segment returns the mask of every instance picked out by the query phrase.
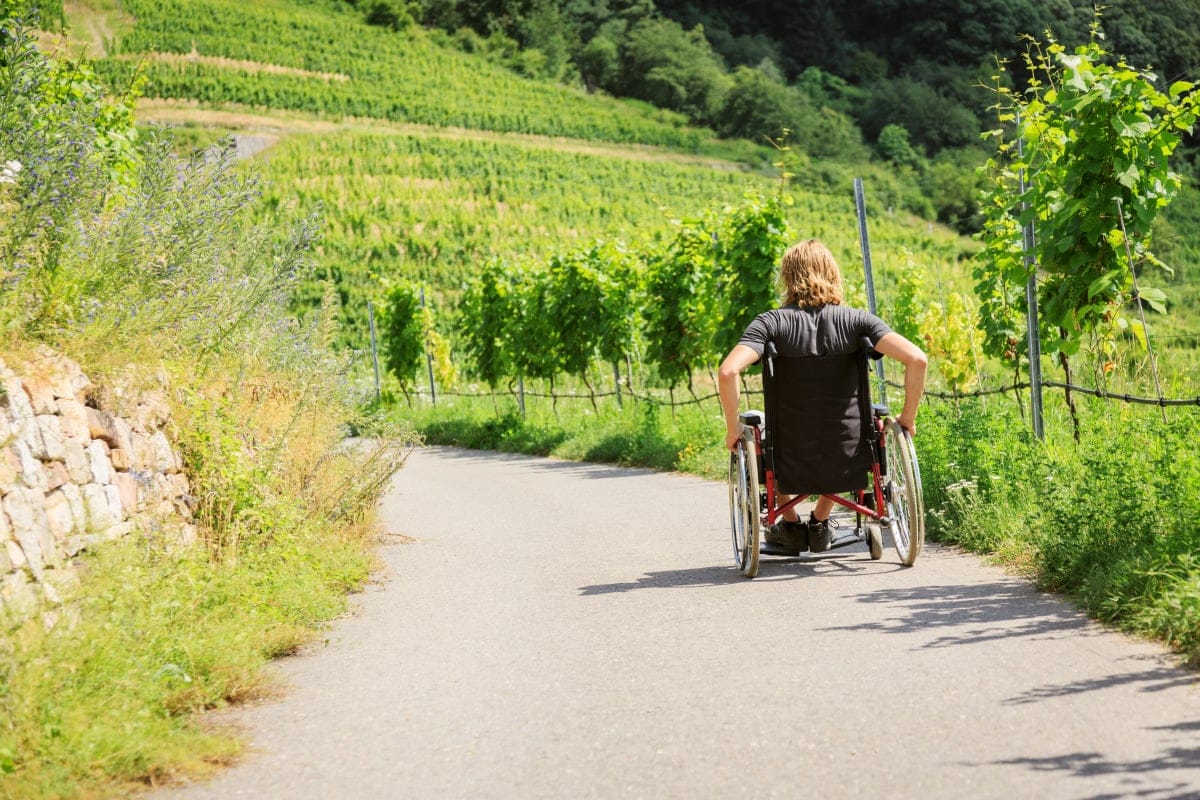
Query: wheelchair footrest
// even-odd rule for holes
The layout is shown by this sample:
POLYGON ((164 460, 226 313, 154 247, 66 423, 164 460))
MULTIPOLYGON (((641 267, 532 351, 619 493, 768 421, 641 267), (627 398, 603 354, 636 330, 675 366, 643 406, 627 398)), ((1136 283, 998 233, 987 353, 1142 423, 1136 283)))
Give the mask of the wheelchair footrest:
POLYGON ((830 543, 830 549, 835 549, 860 543, 866 540, 865 530, 861 529, 856 530, 843 534, 834 538, 830 543))
POLYGON ((798 554, 793 551, 787 549, 771 543, 763 542, 760 546, 760 555, 780 557, 798 557, 798 554))

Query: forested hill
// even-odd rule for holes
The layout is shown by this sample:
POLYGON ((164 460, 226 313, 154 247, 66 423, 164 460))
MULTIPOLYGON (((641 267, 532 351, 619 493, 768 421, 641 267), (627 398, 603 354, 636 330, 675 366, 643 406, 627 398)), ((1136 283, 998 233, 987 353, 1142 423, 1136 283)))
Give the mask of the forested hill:
MULTIPOLYGON (((993 73, 996 57, 1008 59, 1019 80, 1022 73, 1020 36, 1050 33, 1066 45, 1087 41, 1095 16, 1095 3, 1078 0, 808 0, 799 3, 780 0, 752 0, 735 4, 706 0, 658 0, 659 10, 689 28, 701 23, 714 48, 730 65, 760 65, 767 58, 781 70, 786 79, 808 86, 821 85, 809 71, 814 69, 843 79, 856 89, 857 103, 849 107, 868 141, 874 141, 886 123, 903 124, 915 142, 933 150, 973 143, 983 125, 992 96, 978 86, 993 73)), ((1195 0, 1117 0, 1102 7, 1101 23, 1111 50, 1137 66, 1152 66, 1167 82, 1200 78, 1200 7, 1195 0)))
MULTIPOLYGON (((1092 0, 830 0, 721 2, 714 0, 419 0, 408 7, 421 24, 457 33, 471 29, 493 48, 505 37, 526 53, 520 67, 550 77, 573 77, 617 95, 636 97, 689 114, 693 121, 732 135, 761 136, 768 122, 788 121, 787 105, 797 112, 823 108, 844 113, 855 123, 870 146, 888 123, 903 126, 924 156, 977 143, 993 96, 981 88, 994 72, 997 57, 1009 60, 1015 80, 1022 80, 1023 35, 1043 36, 1048 31, 1067 46, 1087 41, 1097 16, 1092 0), (731 95, 745 97, 748 92, 759 96, 755 109, 728 107, 731 95), (781 88, 798 90, 791 98, 781 88)), ((1200 15, 1195 0, 1115 0, 1102 7, 1101 24, 1111 50, 1136 66, 1152 66, 1167 81, 1200 77, 1200 15)), ((346 0, 376 14, 393 0, 346 0)), ((793 131, 806 128, 796 113, 791 120, 793 131)))

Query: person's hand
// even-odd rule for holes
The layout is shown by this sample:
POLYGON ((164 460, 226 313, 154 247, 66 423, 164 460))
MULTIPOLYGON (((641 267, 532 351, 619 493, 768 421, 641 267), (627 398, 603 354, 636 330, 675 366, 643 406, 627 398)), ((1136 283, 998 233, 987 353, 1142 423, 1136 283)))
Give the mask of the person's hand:
POLYGON ((741 430, 727 432, 725 439, 725 443, 726 449, 732 451, 736 449, 736 446, 741 437, 741 430))
POLYGON ((914 413, 910 415, 903 412, 896 417, 896 422, 907 431, 911 436, 915 436, 916 432, 915 421, 916 414, 914 413))

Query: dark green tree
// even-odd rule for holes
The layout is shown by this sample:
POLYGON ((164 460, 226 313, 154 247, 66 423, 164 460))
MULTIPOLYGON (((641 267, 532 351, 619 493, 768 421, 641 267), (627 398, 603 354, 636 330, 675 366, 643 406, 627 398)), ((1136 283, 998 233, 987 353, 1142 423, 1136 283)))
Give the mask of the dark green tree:
POLYGON ((732 87, 727 96, 716 129, 720 135, 728 137, 742 137, 762 142, 765 136, 776 137, 785 129, 793 130, 803 122, 804 117, 813 113, 814 109, 802 93, 775 80, 760 69, 742 66, 732 72, 732 87))
POLYGON ((714 122, 730 84, 720 57, 713 52, 701 29, 684 30, 677 22, 661 19, 646 19, 633 26, 624 44, 618 89, 621 94, 645 100, 663 108, 679 111, 697 124, 709 124, 714 122))
POLYGON ((588 91, 593 92, 599 88, 610 88, 619 74, 620 64, 618 46, 606 36, 598 35, 587 43, 577 58, 576 63, 588 91))

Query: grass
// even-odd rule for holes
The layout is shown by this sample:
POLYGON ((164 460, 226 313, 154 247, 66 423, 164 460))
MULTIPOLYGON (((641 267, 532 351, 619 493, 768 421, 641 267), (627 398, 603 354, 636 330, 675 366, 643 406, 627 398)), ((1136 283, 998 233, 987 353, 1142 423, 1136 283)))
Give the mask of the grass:
POLYGON ((347 592, 361 585, 371 564, 363 546, 366 528, 356 535, 333 537, 315 530, 293 539, 287 547, 250 552, 236 562, 214 565, 203 551, 174 556, 144 541, 127 541, 106 547, 88 561, 88 574, 68 608, 78 621, 47 630, 35 619, 15 632, 0 659, 5 720, 0 737, 0 797, 42 798, 87 796, 124 797, 137 788, 164 783, 182 774, 202 775, 238 756, 242 744, 228 732, 208 730, 196 722, 193 712, 260 697, 274 689, 262 668, 271 658, 297 650, 326 621, 345 609, 347 592))
POLYGON ((426 443, 538 455, 573 460, 646 467, 666 471, 684 471, 715 478, 724 474, 720 463, 720 445, 710 433, 711 427, 722 423, 715 401, 685 410, 673 411, 668 407, 626 398, 624 408, 611 398, 602 398, 594 409, 585 394, 558 401, 558 410, 549 399, 526 397, 526 415, 522 415, 515 398, 442 397, 435 406, 423 403, 394 408, 391 413, 420 431, 426 443))

